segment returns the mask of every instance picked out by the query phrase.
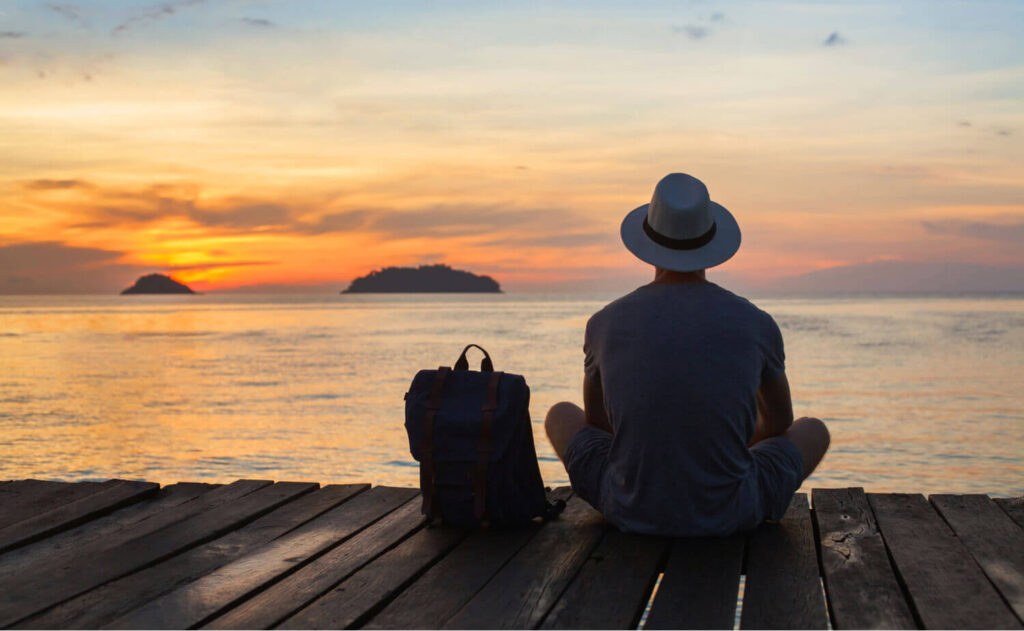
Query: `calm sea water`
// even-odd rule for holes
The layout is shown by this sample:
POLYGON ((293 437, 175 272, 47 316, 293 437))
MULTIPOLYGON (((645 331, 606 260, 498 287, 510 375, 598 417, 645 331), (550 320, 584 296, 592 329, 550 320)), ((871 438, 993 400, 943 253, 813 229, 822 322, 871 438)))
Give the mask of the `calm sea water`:
MULTIPOLYGON (((0 479, 34 478, 76 480, 122 477, 170 483, 182 480, 229 481, 239 478, 418 485, 417 466, 409 454, 403 423, 403 394, 417 369, 451 364, 465 343, 477 342, 489 350, 499 369, 524 374, 533 391, 532 411, 543 476, 549 485, 567 484, 566 474, 547 443, 540 423, 548 407, 559 400, 581 400, 583 328, 589 315, 614 296, 507 295, 80 297, 0 297, 0 479)), ((774 315, 783 331, 796 414, 821 416, 832 429, 833 448, 806 486, 863 486, 874 491, 975 492, 1020 496, 1024 488, 1024 297, 998 298, 921 298, 761 299, 754 302, 774 315)))

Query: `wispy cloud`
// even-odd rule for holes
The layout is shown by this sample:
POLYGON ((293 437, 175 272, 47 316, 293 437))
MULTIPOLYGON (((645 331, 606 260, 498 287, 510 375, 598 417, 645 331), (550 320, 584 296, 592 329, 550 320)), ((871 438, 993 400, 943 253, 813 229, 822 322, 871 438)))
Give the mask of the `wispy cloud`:
POLYGON ((271 203, 243 204, 220 210, 207 210, 199 208, 189 202, 182 208, 190 219, 200 224, 210 227, 221 227, 237 229, 254 230, 287 226, 290 222, 292 213, 288 208, 282 205, 271 203))
POLYGON ((17 31, 0 31, 0 39, 15 39, 22 38, 27 36, 27 32, 17 31))
POLYGON ((977 239, 1000 241, 1006 241, 1024 244, 1024 220, 1017 223, 1001 223, 978 221, 943 220, 939 221, 925 221, 921 223, 929 233, 933 234, 954 235, 977 239))
POLYGON ((265 28, 273 28, 277 24, 267 19, 262 18, 242 17, 240 21, 250 26, 265 28))
POLYGON ((841 36, 839 32, 832 32, 822 43, 823 46, 829 47, 842 45, 847 43, 847 39, 841 36))
POLYGON ((82 12, 80 7, 74 4, 66 3, 46 3, 46 8, 53 12, 73 21, 82 21, 82 12))
POLYGON ((85 181, 76 179, 37 179, 21 182, 22 189, 36 191, 63 190, 77 188, 91 188, 91 184, 85 181))
POLYGON ((161 20, 177 13, 183 9, 201 4, 206 0, 179 0, 172 2, 168 2, 145 8, 137 12, 111 31, 111 35, 117 35, 133 28, 143 23, 161 20))
POLYGON ((680 33, 686 35, 688 38, 697 40, 702 39, 708 36, 711 31, 707 28, 702 26, 690 24, 689 24, 679 26, 679 25, 672 27, 673 32, 680 33))

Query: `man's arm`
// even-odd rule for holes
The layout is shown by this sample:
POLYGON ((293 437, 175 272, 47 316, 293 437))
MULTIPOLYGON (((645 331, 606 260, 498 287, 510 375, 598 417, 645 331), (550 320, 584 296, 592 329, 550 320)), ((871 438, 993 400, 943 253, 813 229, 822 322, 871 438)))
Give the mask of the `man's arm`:
POLYGON ((793 423, 793 413, 790 389, 786 375, 784 371, 776 380, 770 383, 762 383, 757 393, 758 420, 754 435, 750 443, 752 445, 766 438, 781 435, 786 432, 793 423))
POLYGON ((614 433, 614 429, 608 420, 603 401, 603 390, 601 385, 599 376, 594 380, 584 377, 583 392, 585 415, 587 424, 610 433, 614 433))

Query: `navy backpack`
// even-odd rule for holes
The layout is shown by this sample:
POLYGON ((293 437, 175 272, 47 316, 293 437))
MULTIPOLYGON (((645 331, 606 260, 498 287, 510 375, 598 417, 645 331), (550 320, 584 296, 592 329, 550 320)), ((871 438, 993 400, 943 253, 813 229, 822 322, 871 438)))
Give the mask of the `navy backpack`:
POLYGON ((471 343, 463 351, 454 366, 418 371, 406 395, 406 426, 412 455, 420 464, 420 482, 423 503, 422 512, 430 518, 461 526, 524 524, 536 517, 552 518, 566 506, 561 500, 554 504, 548 503, 538 465, 529 412, 530 391, 523 376, 494 371, 491 359, 483 348, 471 343), (474 346, 484 353, 480 372, 468 370, 467 351, 474 346))

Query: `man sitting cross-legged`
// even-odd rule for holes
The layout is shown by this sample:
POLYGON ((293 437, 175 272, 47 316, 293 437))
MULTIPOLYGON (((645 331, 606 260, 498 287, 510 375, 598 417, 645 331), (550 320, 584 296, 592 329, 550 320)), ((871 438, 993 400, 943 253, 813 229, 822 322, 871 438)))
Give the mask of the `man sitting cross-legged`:
POLYGON ((781 333, 773 319, 748 301, 706 280, 705 269, 726 262, 739 248, 740 230, 729 211, 709 199, 707 188, 696 178, 678 173, 664 177, 657 185, 651 202, 628 213, 620 229, 624 245, 639 258, 655 266, 654 281, 607 305, 588 321, 585 338, 584 409, 566 402, 554 405, 544 423, 550 440, 566 467, 573 489, 620 529, 631 532, 681 536, 717 536, 753 528, 766 519, 781 519, 800 483, 815 469, 829 445, 829 432, 817 418, 801 418, 794 422, 781 333))

